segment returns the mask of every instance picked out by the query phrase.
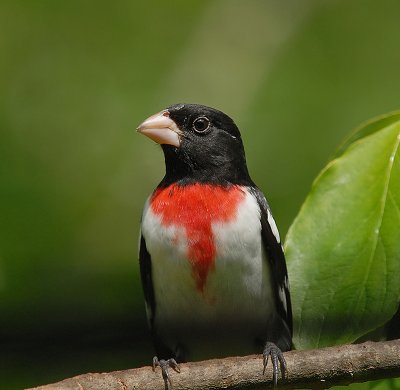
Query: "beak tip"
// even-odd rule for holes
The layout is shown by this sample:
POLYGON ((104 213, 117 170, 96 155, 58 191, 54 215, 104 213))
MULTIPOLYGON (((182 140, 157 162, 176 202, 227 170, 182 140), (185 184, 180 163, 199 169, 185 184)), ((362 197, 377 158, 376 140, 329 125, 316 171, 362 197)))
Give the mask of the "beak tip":
POLYGON ((136 132, 141 133, 142 133, 145 127, 144 124, 144 122, 140 123, 136 128, 136 132))

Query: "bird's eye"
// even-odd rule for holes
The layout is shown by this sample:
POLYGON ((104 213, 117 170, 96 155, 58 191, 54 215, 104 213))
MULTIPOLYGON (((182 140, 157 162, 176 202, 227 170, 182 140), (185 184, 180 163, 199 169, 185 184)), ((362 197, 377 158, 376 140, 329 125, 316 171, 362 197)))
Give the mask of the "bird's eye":
POLYGON ((210 123, 209 119, 205 117, 198 117, 193 123, 193 127, 195 131, 199 133, 203 133, 209 129, 210 123))

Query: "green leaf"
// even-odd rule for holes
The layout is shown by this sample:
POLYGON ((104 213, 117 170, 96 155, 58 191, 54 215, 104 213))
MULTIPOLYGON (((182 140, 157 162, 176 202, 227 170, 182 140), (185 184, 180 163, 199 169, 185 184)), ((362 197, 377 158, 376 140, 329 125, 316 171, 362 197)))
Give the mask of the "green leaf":
POLYGON ((353 383, 349 385, 345 386, 337 386, 330 388, 333 390, 400 390, 400 378, 389 378, 387 379, 379 380, 360 383, 353 383))
POLYGON ((392 124, 400 121, 400 111, 394 111, 394 112, 382 115, 376 118, 370 120, 364 123, 354 130, 338 149, 334 157, 338 157, 346 150, 349 145, 359 139, 367 136, 375 132, 380 130, 385 127, 387 127, 392 124))
POLYGON ((292 295, 294 322, 294 344, 299 349, 312 348, 351 342, 388 321, 396 313, 400 297, 400 111, 369 122, 354 133, 339 151, 336 158, 329 163, 316 179, 309 194, 288 233, 285 245, 292 295))

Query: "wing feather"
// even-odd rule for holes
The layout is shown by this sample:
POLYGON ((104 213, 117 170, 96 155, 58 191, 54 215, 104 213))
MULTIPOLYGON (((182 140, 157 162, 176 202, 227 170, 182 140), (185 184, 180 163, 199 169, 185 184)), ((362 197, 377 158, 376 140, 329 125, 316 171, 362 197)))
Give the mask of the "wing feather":
POLYGON ((279 344, 283 346, 283 350, 291 349, 292 345, 292 333, 293 333, 291 300, 290 295, 288 278, 285 257, 280 240, 279 234, 269 206, 262 192, 256 187, 252 187, 251 191, 257 200, 260 210, 262 233, 262 241, 268 260, 270 266, 272 283, 273 283, 274 298, 278 315, 282 323, 283 327, 281 334, 275 336, 281 340, 279 344))
POLYGON ((151 328, 153 329, 154 323, 155 307, 155 303, 154 290, 152 276, 152 268, 151 257, 147 249, 145 240, 142 234, 140 234, 139 262, 140 268, 141 280, 144 294, 145 298, 146 308, 147 317, 151 328))

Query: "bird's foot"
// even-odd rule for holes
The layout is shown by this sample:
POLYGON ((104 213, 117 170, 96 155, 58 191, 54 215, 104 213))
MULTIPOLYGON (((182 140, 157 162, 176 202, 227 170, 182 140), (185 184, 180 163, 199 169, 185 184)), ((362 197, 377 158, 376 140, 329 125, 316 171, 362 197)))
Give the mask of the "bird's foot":
POLYGON ((274 388, 277 384, 279 371, 278 361, 279 362, 281 374, 282 374, 282 379, 285 379, 287 370, 287 366, 282 352, 275 344, 271 342, 266 342, 263 352, 263 367, 264 365, 263 373, 264 376, 268 362, 269 356, 271 356, 273 375, 273 380, 274 388))
POLYGON ((155 371, 155 369, 158 365, 161 369, 162 375, 164 381, 165 389, 166 390, 168 390, 168 382, 171 387, 172 387, 172 382, 169 373, 169 368, 171 368, 180 374, 180 370, 179 366, 175 360, 175 359, 171 358, 167 360, 161 359, 159 360, 157 356, 156 355, 153 359, 153 371, 155 371))

